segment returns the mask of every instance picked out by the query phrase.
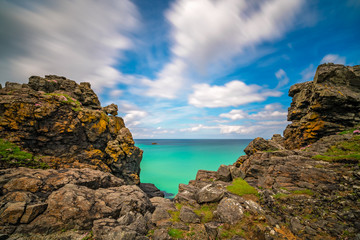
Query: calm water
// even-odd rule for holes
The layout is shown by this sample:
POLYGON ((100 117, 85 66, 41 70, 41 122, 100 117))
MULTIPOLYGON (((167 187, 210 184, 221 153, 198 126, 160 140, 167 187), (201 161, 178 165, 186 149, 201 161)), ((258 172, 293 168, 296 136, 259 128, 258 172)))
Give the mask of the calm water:
POLYGON ((175 140, 169 139, 149 140, 139 139, 135 141, 137 146, 144 150, 143 159, 141 163, 141 172, 140 176, 141 182, 148 183, 154 183, 160 190, 177 195, 179 183, 183 183, 187 184, 189 180, 195 179, 196 174, 199 169, 210 170, 217 170, 222 163, 228 165, 235 162, 239 156, 244 155, 243 150, 251 140, 246 139, 210 139, 212 140, 197 139, 175 140), (151 145, 155 142, 158 145, 151 145))

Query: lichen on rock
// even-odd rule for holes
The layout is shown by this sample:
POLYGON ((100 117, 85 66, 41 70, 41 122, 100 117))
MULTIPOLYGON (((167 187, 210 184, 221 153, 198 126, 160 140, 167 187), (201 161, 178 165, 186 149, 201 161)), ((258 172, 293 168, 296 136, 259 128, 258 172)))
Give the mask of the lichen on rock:
POLYGON ((0 137, 12 142, 37 156, 53 168, 67 168, 71 167, 82 168, 86 167, 112 173, 131 184, 139 184, 140 163, 142 156, 142 150, 134 146, 134 142, 131 133, 125 126, 123 119, 117 116, 117 107, 114 103, 102 109, 98 98, 92 89, 90 83, 82 83, 78 84, 72 80, 53 75, 48 75, 44 78, 36 76, 30 77, 28 84, 6 83, 5 88, 0 89, 0 137))

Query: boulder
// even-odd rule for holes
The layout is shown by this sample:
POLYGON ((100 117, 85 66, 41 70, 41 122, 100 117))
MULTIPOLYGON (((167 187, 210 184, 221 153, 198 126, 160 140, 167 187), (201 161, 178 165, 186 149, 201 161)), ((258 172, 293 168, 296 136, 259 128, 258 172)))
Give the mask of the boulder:
POLYGON ((231 198, 223 198, 218 205, 216 210, 214 213, 214 217, 219 221, 223 223, 226 223, 233 224, 242 219, 244 213, 244 209, 243 208, 239 202, 231 198))
POLYGON ((217 202, 221 200, 221 199, 224 195, 224 189, 220 186, 213 184, 209 184, 199 190, 196 194, 196 198, 198 203, 202 203, 217 202))
POLYGON ((194 212, 191 208, 184 206, 183 206, 180 211, 180 213, 179 217, 181 220, 182 221, 186 223, 200 223, 200 217, 194 213, 194 212))
POLYGON ((259 151, 276 151, 281 149, 285 149, 282 146, 271 140, 265 140, 264 138, 258 137, 249 143, 249 144, 244 150, 245 153, 249 156, 259 151))
POLYGON ((226 182, 228 182, 232 181, 232 176, 230 171, 230 167, 222 164, 222 166, 221 164, 217 171, 218 179, 218 180, 226 182))
POLYGON ((164 193, 157 188, 154 184, 150 183, 140 183, 139 187, 146 193, 149 198, 158 197, 164 197, 164 193))

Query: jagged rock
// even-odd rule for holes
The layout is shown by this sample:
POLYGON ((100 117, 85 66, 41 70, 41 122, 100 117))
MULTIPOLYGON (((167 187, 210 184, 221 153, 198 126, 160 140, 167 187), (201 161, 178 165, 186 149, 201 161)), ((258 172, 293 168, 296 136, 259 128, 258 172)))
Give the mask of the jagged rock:
POLYGON ((107 106, 102 108, 102 110, 107 114, 111 114, 109 115, 116 116, 118 113, 118 107, 117 105, 112 103, 113 104, 111 104, 107 106))
POLYGON ((7 203, 3 208, 2 206, 0 217, 0 224, 2 225, 9 224, 13 224, 13 225, 17 224, 20 220, 24 212, 26 203, 24 202, 16 202, 14 203, 7 203))
POLYGON ((199 190, 196 194, 196 198, 198 203, 202 203, 217 202, 221 200, 221 199, 224 195, 224 190, 220 186, 212 184, 208 184, 199 190))
POLYGON ((169 235, 165 229, 157 229, 154 231, 153 238, 155 240, 169 240, 171 239, 169 235))
POLYGON ((179 216, 181 220, 182 221, 186 223, 200 223, 200 219, 199 216, 197 216, 191 208, 184 206, 183 206, 180 211, 180 215, 179 216))
POLYGON ((164 198, 164 193, 159 190, 154 184, 150 183, 140 183, 139 187, 146 193, 149 198, 160 197, 164 198))
POLYGON ((288 120, 293 122, 284 130, 285 146, 290 149, 299 148, 315 142, 321 138, 360 124, 360 77, 359 73, 360 65, 349 67, 337 64, 323 64, 318 67, 313 81, 309 82, 296 84, 291 87, 288 95, 294 98, 288 111, 288 120))
POLYGON ((108 116, 107 113, 115 115, 116 105, 105 107, 106 113, 102 110, 98 98, 91 88, 90 83, 82 83, 78 84, 74 81, 65 78, 52 75, 48 75, 43 78, 34 76, 29 78, 29 84, 21 84, 7 83, 5 88, 0 89, 0 137, 15 143, 38 157, 39 161, 47 163, 51 168, 90 168, 112 173, 118 177, 122 178, 129 184, 139 184, 140 163, 142 156, 142 151, 135 146, 130 131, 126 128, 122 117, 108 116))
POLYGON ((245 153, 249 156, 259 151, 274 151, 282 149, 284 149, 281 145, 271 140, 266 140, 260 137, 259 137, 257 138, 256 138, 252 141, 249 144, 244 150, 245 153))
POLYGON ((163 220, 170 219, 171 216, 170 215, 166 209, 160 206, 158 206, 155 210, 152 215, 152 222, 156 223, 157 222, 163 220))
POLYGON ((2 192, 0 203, 8 202, 0 207, 0 233, 7 233, 9 224, 14 227, 10 233, 35 234, 47 234, 66 229, 75 229, 89 230, 93 229, 97 239, 129 239, 134 236, 145 236, 148 230, 148 214, 153 211, 153 206, 144 192, 138 187, 134 185, 124 185, 124 181, 109 173, 105 173, 97 170, 87 169, 38 170, 24 168, 0 170, 0 185, 2 192))
POLYGON ((217 172, 213 171, 202 170, 198 170, 196 177, 196 181, 213 181, 218 177, 217 172))
POLYGON ((274 134, 271 139, 272 141, 282 146, 284 145, 284 141, 285 141, 284 137, 283 137, 279 134, 274 134))
POLYGON ((204 225, 209 238, 209 240, 214 240, 218 238, 218 230, 217 230, 219 226, 219 224, 214 222, 208 222, 210 223, 205 223, 204 225))
POLYGON ((215 218, 219 220, 221 222, 226 223, 233 224, 240 220, 243 216, 244 209, 243 208, 239 202, 233 199, 229 198, 225 198, 223 199, 222 199, 217 207, 216 211, 214 213, 215 218))
POLYGON ((167 210, 177 211, 176 210, 175 203, 170 200, 162 197, 154 197, 150 199, 151 203, 155 206, 153 207, 158 207, 158 206, 167 210))
POLYGON ((220 165, 220 166, 217 171, 218 179, 218 180, 226 182, 230 182, 232 180, 232 176, 230 171, 230 167, 225 165, 220 165))

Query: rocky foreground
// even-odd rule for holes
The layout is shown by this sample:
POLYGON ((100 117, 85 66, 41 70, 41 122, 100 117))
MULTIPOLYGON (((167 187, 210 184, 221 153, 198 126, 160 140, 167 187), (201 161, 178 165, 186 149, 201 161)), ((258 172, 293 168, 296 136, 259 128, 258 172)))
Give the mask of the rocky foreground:
POLYGON ((75 104, 57 99, 64 89, 63 84, 54 89, 33 87, 49 84, 56 77, 38 78, 39 84, 18 85, 8 84, 0 93, 5 97, 0 100, 0 115, 1 137, 14 142, 33 154, 30 161, 28 155, 6 141, 4 151, 13 152, 8 156, 0 155, 3 170, 0 170, 0 239, 213 239, 360 239, 360 77, 360 66, 348 67, 331 64, 319 65, 314 81, 295 85, 288 92, 293 98, 288 117, 292 122, 284 132, 284 137, 275 134, 270 141, 260 138, 254 139, 245 150, 246 155, 239 158, 234 164, 229 166, 221 165, 217 171, 199 170, 195 180, 179 185, 179 193, 171 200, 160 197, 150 184, 141 188, 153 191, 147 194, 137 186, 136 176, 140 160, 134 160, 131 156, 141 154, 140 150, 135 148, 130 133, 123 124, 121 118, 108 116, 109 111, 93 103, 86 104, 84 90, 82 95, 73 95, 75 104), (34 100, 54 106, 52 113, 38 118, 34 100), (88 158, 82 153, 95 150, 99 153, 98 158, 88 158), (41 131, 46 119, 53 119, 48 131, 41 131), (54 140, 64 151, 48 151, 57 147, 50 144, 54 140), (89 112, 91 120, 82 122, 80 117, 89 112), (75 122, 75 135, 68 131, 71 122, 75 122), (98 127, 102 118, 106 124, 99 133, 98 127), (85 135, 85 143, 80 144, 76 137, 85 135), (110 149, 117 149, 117 156, 111 155, 110 149), (113 122, 119 122, 121 127, 113 128, 113 122), (12 168, 20 166, 45 169, 12 168), (70 146, 75 142, 77 147, 72 151, 70 146), (63 128, 56 128, 58 122, 62 123, 63 128), (15 100, 17 95, 22 96, 21 101, 15 100), (41 143, 41 137, 48 138, 41 143), (20 118, 15 113, 20 110, 20 118), (96 146, 97 138, 101 144, 96 146))

